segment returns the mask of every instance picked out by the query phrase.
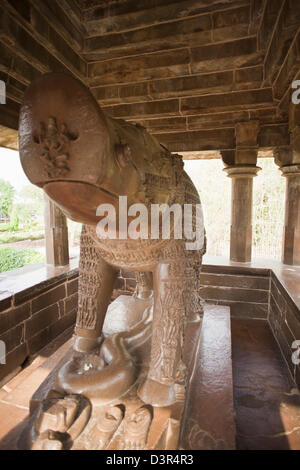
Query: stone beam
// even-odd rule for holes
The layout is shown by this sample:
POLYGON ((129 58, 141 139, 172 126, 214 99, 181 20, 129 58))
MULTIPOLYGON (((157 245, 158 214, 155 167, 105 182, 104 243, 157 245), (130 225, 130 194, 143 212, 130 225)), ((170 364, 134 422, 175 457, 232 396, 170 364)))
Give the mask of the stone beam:
POLYGON ((249 34, 253 34, 254 33, 258 34, 259 31, 262 23, 264 13, 265 5, 266 2, 261 0, 250 0, 250 9, 251 13, 249 29, 249 34))
POLYGON ((38 22, 40 17, 39 13, 53 28, 72 48, 78 55, 82 51, 84 43, 84 38, 83 31, 77 27, 79 25, 72 23, 72 15, 70 18, 70 10, 67 15, 62 7, 61 2, 56 0, 45 0, 41 2, 40 0, 26 0, 35 8, 31 8, 32 21, 38 22))
POLYGON ((188 18, 215 10, 227 10, 234 6, 248 6, 250 2, 233 0, 140 0, 138 9, 135 0, 115 3, 112 5, 92 8, 89 2, 89 9, 83 12, 83 18, 85 22, 85 27, 89 36, 104 35, 114 32, 125 32, 129 30, 148 27, 159 21, 160 23, 171 21, 175 21, 182 18, 188 18))
POLYGON ((12 77, 27 86, 41 74, 40 70, 36 68, 31 64, 21 58, 17 55, 8 47, 0 42, 0 55, 1 59, 0 66, 0 71, 12 77))
POLYGON ((284 3, 279 13, 278 18, 276 23, 269 47, 266 54, 264 62, 265 70, 265 81, 264 85, 273 84, 276 78, 289 49, 291 44, 299 30, 300 18, 300 3, 296 0, 282 2, 284 3))
POLYGON ((46 73, 52 71, 63 71, 74 75, 83 81, 85 80, 86 66, 85 62, 79 57, 56 31, 40 16, 36 25, 32 24, 24 18, 11 6, 7 0, 3 0, 0 9, 0 15, 1 19, 0 28, 0 38, 1 42, 6 44, 12 51, 24 60, 31 64, 41 72, 46 73))
POLYGON ((270 124, 268 125, 261 125, 258 137, 258 142, 259 148, 267 150, 272 149, 279 147, 284 147, 289 144, 290 139, 288 125, 286 124, 270 124))
POLYGON ((204 130, 206 129, 213 130, 217 133, 219 128, 233 128, 237 122, 252 120, 259 120, 261 124, 259 136, 259 146, 264 149, 272 148, 285 145, 289 143, 288 124, 282 124, 280 117, 276 114, 277 108, 273 107, 259 110, 228 112, 195 116, 179 117, 162 117, 154 119, 137 119, 134 121, 145 127, 151 134, 172 133, 187 131, 204 130))
POLYGON ((258 109, 273 106, 272 89, 267 88, 250 91, 242 91, 185 98, 164 100, 109 106, 103 107, 104 111, 108 113, 112 117, 132 120, 137 119, 143 119, 166 116, 183 116, 204 115, 221 112, 248 110, 251 109, 258 109))
POLYGON ((219 72, 159 80, 155 80, 124 85, 112 85, 92 88, 92 92, 100 105, 127 103, 138 102, 178 97, 202 95, 212 93, 244 90, 260 88, 263 77, 263 66, 256 66, 243 69, 231 70, 219 72))
POLYGON ((298 32, 295 36, 292 42, 288 52, 284 60, 281 68, 274 83, 274 98, 280 100, 282 99, 287 91, 290 87, 292 83, 300 69, 300 27, 298 32))
MULTIPOLYGON (((236 148, 235 131, 234 126, 221 128, 202 129, 197 131, 185 131, 171 132, 173 124, 173 119, 166 119, 167 123, 163 125, 167 127, 169 121, 169 132, 157 132, 160 127, 163 120, 140 121, 148 130, 153 127, 153 132, 151 132, 159 141, 173 152, 222 150, 228 150, 230 157, 229 166, 235 164, 236 160, 235 153, 236 148), (235 156, 231 156, 233 150, 235 156), (154 126, 157 121, 157 127, 154 126)), ((242 154, 244 156, 244 164, 255 164, 254 160, 248 159, 249 155, 256 155, 258 150, 267 151, 279 147, 284 148, 289 141, 288 126, 279 124, 278 125, 269 125, 261 126, 257 138, 257 143, 253 146, 249 147, 251 151, 247 157, 246 147, 241 147, 238 159, 243 162, 242 154)), ((184 126, 184 122, 181 121, 181 124, 176 124, 184 126)))
POLYGON ((257 50, 257 41, 255 36, 247 38, 215 44, 188 48, 183 48, 132 57, 108 60, 89 64, 88 69, 89 82, 90 86, 108 85, 115 84, 122 84, 146 80, 152 80, 160 78, 165 79, 180 76, 229 70, 236 68, 242 68, 248 66, 254 66, 262 63, 262 56, 257 50))
POLYGON ((82 11, 79 7, 76 1, 77 0, 59 0, 59 3, 61 7, 77 29, 77 30, 81 32, 84 37, 86 36, 86 32, 83 21, 82 20, 82 11))
POLYGON ((278 17, 285 0, 265 0, 264 5, 264 9, 262 17, 260 24, 258 35, 258 41, 259 49, 263 51, 267 51, 270 45, 271 40, 274 33, 274 29, 277 25, 278 17))
MULTIPOLYGON (((103 60, 153 52, 162 50, 211 44, 215 42, 224 41, 242 38, 248 36, 248 32, 250 20, 250 4, 236 7, 231 9, 197 16, 179 18, 177 21, 155 24, 145 29, 135 29, 131 31, 116 33, 115 28, 111 34, 101 35, 98 32, 93 38, 88 38, 85 42, 84 58, 89 61, 103 60)), ((104 20, 99 21, 99 28, 100 30, 104 20)))
POLYGON ((168 133, 155 135, 159 142, 168 148, 172 152, 204 151, 214 150, 231 149, 235 147, 235 133, 234 128, 226 128, 228 129, 209 130, 188 132, 168 133))

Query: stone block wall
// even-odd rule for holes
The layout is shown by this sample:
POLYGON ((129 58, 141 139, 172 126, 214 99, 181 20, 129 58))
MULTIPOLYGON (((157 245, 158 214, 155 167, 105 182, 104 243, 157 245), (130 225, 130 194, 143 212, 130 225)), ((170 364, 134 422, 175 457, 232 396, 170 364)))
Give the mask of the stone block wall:
POLYGON ((266 269, 261 270, 240 268, 231 266, 220 266, 204 265, 201 272, 200 281, 201 286, 200 291, 202 298, 209 303, 230 306, 231 308, 231 316, 236 318, 267 319, 268 313, 270 278, 270 271, 266 269))
POLYGON ((44 347, 66 330, 74 325, 76 314, 78 298, 78 271, 74 270, 63 275, 59 276, 10 296, 6 296, 0 300, 0 340, 6 344, 6 365, 0 365, 0 383, 6 377, 15 372, 32 358, 44 347))
MULTIPOLYGON (((270 270, 266 269, 255 270, 254 268, 251 269, 239 268, 231 266, 221 266, 203 265, 201 275, 201 286, 200 290, 201 296, 207 303, 230 306, 231 308, 231 316, 238 318, 267 319, 268 315, 270 282, 270 270)), ((130 295, 134 292, 136 284, 135 273, 125 270, 121 270, 118 277, 113 295, 113 299, 122 294, 130 295)))
POLYGON ((135 272, 124 270, 120 270, 115 286, 113 293, 112 300, 116 298, 120 295, 132 295, 136 287, 136 279, 135 272))
POLYGON ((271 274, 270 297, 270 302, 268 320, 273 333, 277 341, 291 374, 300 389, 300 364, 297 365, 292 362, 292 355, 295 350, 291 346, 295 340, 300 340, 300 311, 290 297, 288 293, 277 279, 273 272, 271 274))

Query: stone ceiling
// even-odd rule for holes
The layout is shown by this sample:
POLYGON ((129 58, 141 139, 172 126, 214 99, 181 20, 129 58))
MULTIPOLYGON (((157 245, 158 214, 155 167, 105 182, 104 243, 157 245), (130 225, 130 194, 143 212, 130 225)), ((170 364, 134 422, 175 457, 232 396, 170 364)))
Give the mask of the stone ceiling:
MULTIPOLYGON (((64 71, 72 74, 88 85, 101 106, 112 116, 141 123, 173 152, 228 150, 235 148, 235 122, 257 119, 262 123, 258 142, 262 150, 289 143, 287 116, 292 81, 300 76, 300 0, 41 0, 0 0, 0 79, 5 81, 7 86, 7 106, 0 105, 0 126, 17 129, 20 104, 27 85, 40 74, 51 71, 64 71)), ((0 127, 0 144, 5 145, 5 134, 0 127)))

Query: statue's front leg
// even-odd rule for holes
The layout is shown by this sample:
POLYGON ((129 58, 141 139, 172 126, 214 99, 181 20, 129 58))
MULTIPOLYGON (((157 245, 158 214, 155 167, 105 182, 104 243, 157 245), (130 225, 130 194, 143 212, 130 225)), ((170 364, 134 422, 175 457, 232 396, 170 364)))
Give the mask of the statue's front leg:
POLYGON ((168 406, 175 402, 176 398, 174 388, 176 375, 178 366, 182 358, 183 342, 186 319, 186 309, 184 291, 184 285, 187 280, 185 277, 184 262, 179 260, 178 262, 166 263, 160 263, 157 267, 154 273, 154 311, 150 366, 147 378, 140 388, 138 393, 140 397, 145 403, 149 403, 155 406, 168 406))
POLYGON ((114 268, 109 265, 101 258, 94 241, 90 236, 87 228, 83 226, 81 237, 79 276, 79 294, 78 309, 75 332, 77 336, 75 341, 74 350, 81 352, 89 352, 98 346, 106 313, 112 294, 117 272, 114 268))

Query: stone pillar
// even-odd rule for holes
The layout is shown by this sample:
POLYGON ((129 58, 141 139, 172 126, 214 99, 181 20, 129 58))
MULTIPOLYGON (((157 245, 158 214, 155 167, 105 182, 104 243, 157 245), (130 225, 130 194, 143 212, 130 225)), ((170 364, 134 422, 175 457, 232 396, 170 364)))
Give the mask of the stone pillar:
POLYGON ((224 170, 232 180, 232 192, 230 250, 230 260, 240 262, 247 262, 251 261, 252 244, 252 216, 253 194, 253 180, 260 168, 256 166, 257 161, 259 121, 249 121, 236 124, 236 150, 232 152, 226 152, 222 157, 225 164, 224 170))
POLYGON ((286 177, 285 217, 283 236, 282 263, 290 265, 300 265, 300 105, 295 105, 291 102, 289 112, 289 120, 290 146, 278 148, 274 151, 275 163, 279 166, 283 176, 286 177))
POLYGON ((300 265, 300 165, 296 165, 284 166, 280 168, 283 175, 286 179, 286 188, 285 211, 285 218, 283 238, 283 244, 282 263, 290 265, 300 265))
POLYGON ((68 233, 67 221, 66 217, 54 202, 52 202, 45 194, 45 208, 44 212, 45 226, 46 250, 46 260, 47 264, 55 266, 66 266, 69 262, 69 256, 68 233))
POLYGON ((225 168, 226 173, 232 180, 231 213, 230 251, 230 258, 232 261, 243 262, 251 262, 252 242, 252 214, 253 192, 253 178, 261 168, 254 166, 234 166, 225 168))

